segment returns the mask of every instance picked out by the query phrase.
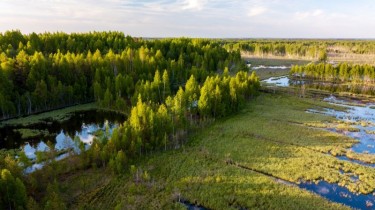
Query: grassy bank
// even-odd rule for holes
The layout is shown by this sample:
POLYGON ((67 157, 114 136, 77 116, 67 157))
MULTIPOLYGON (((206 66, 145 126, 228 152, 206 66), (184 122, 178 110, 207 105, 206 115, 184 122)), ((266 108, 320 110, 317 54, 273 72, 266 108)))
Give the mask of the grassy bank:
POLYGON ((234 209, 238 208, 257 209, 344 209, 345 207, 328 201, 323 198, 294 186, 281 183, 276 178, 296 183, 302 180, 310 180, 315 181, 322 180, 347 186, 353 192, 371 193, 375 188, 375 169, 340 160, 329 154, 338 151, 342 151, 351 146, 355 141, 342 135, 306 126, 308 123, 329 121, 334 119, 330 117, 304 112, 309 108, 320 109, 328 104, 319 101, 280 95, 263 94, 253 102, 247 105, 243 111, 237 115, 217 122, 201 131, 192 135, 189 144, 178 150, 154 154, 139 161, 132 171, 120 177, 114 175, 102 169, 93 169, 76 172, 70 175, 66 175, 61 179, 65 198, 71 208, 108 209, 115 207, 127 209, 175 209, 184 207, 175 201, 182 198, 212 209, 234 209), (354 181, 349 178, 352 174, 359 175, 359 181, 354 181))
POLYGON ((26 126, 42 122, 47 119, 51 121, 57 121, 61 122, 66 120, 69 119, 71 113, 79 111, 84 111, 88 110, 99 109, 99 106, 95 103, 90 103, 86 104, 83 104, 55 110, 32 115, 26 117, 22 117, 8 120, 0 122, 0 127, 12 125, 10 126, 18 126, 16 125, 26 126))

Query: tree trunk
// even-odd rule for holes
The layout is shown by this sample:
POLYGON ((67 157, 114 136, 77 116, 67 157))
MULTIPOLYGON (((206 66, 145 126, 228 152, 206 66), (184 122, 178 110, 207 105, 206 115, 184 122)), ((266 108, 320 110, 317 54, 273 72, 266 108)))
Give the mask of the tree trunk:
POLYGON ((29 95, 27 95, 28 103, 28 114, 31 114, 32 110, 32 104, 31 99, 29 95))

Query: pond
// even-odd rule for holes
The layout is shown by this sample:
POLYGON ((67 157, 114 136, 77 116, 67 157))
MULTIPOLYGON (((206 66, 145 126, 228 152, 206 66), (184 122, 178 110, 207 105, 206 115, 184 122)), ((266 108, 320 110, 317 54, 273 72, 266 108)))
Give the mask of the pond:
MULTIPOLYGON (((70 113, 68 119, 62 122, 57 121, 49 118, 45 119, 41 122, 29 125, 8 125, 0 128, 0 147, 7 149, 23 149, 27 157, 32 160, 36 160, 37 152, 44 152, 53 149, 61 153, 55 160, 59 160, 64 158, 68 155, 63 151, 72 150, 76 153, 80 153, 79 145, 82 142, 86 149, 90 146, 95 136, 99 134, 110 137, 114 128, 118 127, 120 123, 124 122, 126 118, 124 115, 113 112, 94 110, 89 110, 85 111, 82 111, 70 113), (21 133, 32 131, 32 135, 30 135, 23 137, 21 133)), ((36 169, 41 168, 43 164, 39 163, 26 170, 26 172, 31 172, 36 169)))
POLYGON ((70 113, 68 119, 61 122, 48 118, 41 121, 41 122, 29 125, 8 125, 0 127, 0 148, 11 149, 16 149, 28 143, 34 146, 38 145, 39 142, 43 141, 45 142, 50 141, 55 144, 59 140, 55 138, 61 136, 61 133, 74 138, 76 134, 81 135, 83 141, 87 138, 87 133, 92 133, 101 128, 107 123, 110 128, 112 128, 118 124, 123 122, 126 118, 125 116, 114 112, 95 110, 89 110, 85 111, 82 111, 70 113), (34 131, 35 135, 31 135, 23 137, 21 132, 26 131, 34 131))
POLYGON ((290 86, 289 82, 289 78, 286 76, 284 76, 280 77, 272 77, 268 79, 262 81, 268 84, 272 84, 280 87, 286 87, 290 86))
MULTIPOLYGON (((251 67, 253 71, 254 70, 267 69, 289 69, 292 67, 290 66, 284 66, 286 65, 278 66, 273 66, 259 65, 260 66, 255 66, 251 67)), ((250 67, 249 64, 248 66, 250 67)))

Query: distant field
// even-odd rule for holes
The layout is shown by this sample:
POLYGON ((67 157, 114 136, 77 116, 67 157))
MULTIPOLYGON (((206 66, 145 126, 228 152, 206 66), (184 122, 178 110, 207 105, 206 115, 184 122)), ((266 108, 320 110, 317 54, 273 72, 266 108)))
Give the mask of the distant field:
MULTIPOLYGON (((266 66, 284 66, 289 67, 293 65, 304 65, 310 63, 310 61, 306 60, 291 60, 287 59, 271 58, 269 58, 247 57, 246 56, 242 58, 247 62, 250 63, 252 67, 257 66, 263 65, 266 66)), ((263 69, 259 69, 255 70, 257 74, 261 80, 266 79, 270 77, 274 77, 286 75, 289 73, 290 68, 282 69, 267 68, 263 69)))
POLYGON ((375 54, 359 54, 341 53, 328 53, 328 60, 336 63, 345 62, 357 64, 375 64, 375 54))
MULTIPOLYGON (((263 66, 264 65, 303 65, 308 63, 312 61, 314 61, 309 58, 299 57, 289 57, 269 55, 259 56, 255 56, 250 54, 244 53, 241 54, 241 55, 243 59, 253 61, 255 65, 256 64, 260 62, 264 62, 263 66)), ((343 53, 339 53, 329 52, 328 55, 328 61, 336 63, 345 62, 356 64, 375 64, 375 54, 365 54, 343 53)))
POLYGON ((242 55, 242 58, 246 61, 250 62, 253 66, 261 65, 272 66, 285 66, 298 65, 302 65, 307 64, 311 62, 310 60, 293 59, 278 57, 271 58, 273 57, 266 58, 249 56, 242 55))

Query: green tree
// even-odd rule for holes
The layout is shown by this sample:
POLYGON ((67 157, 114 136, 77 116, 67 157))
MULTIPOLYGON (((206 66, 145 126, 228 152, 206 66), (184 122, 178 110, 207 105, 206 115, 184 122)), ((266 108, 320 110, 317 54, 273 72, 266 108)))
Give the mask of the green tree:
POLYGON ((321 50, 319 51, 318 60, 321 62, 326 62, 328 58, 328 56, 326 50, 321 50))
POLYGON ((56 181, 52 183, 50 183, 48 184, 46 192, 46 197, 43 199, 45 200, 44 203, 45 203, 44 208, 46 210, 54 209, 55 210, 66 210, 67 208, 65 203, 61 197, 60 190, 57 182, 56 181))
POLYGON ((167 70, 164 70, 162 78, 163 88, 163 99, 164 99, 171 94, 170 86, 170 82, 167 70))
POLYGON ((1 171, 0 184, 0 207, 4 209, 25 209, 27 202, 26 188, 25 187, 23 183, 19 178, 15 178, 8 169, 2 169, 1 171))

